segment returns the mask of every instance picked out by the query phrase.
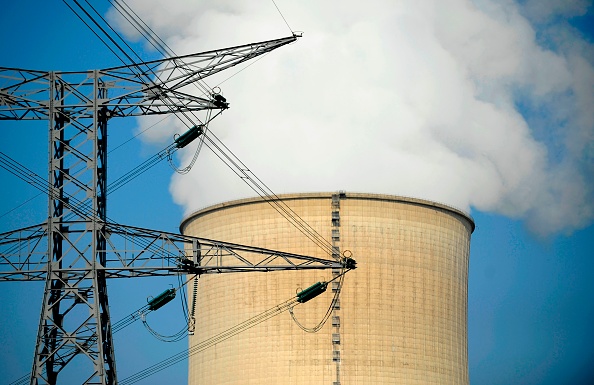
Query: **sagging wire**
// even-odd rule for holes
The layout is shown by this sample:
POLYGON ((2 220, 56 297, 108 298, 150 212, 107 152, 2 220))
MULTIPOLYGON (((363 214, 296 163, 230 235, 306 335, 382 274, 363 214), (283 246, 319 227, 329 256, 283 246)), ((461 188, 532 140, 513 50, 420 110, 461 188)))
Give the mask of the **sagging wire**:
MULTIPOLYGON (((211 117, 211 109, 207 113, 206 123, 203 125, 199 125, 202 131, 201 132, 198 144, 193 157, 189 165, 182 169, 178 169, 173 162, 173 155, 181 148, 177 140, 182 136, 174 136, 174 142, 136 167, 120 177, 116 180, 108 185, 108 195, 139 176, 166 158, 173 170, 181 174, 187 174, 191 169, 195 163, 201 150, 204 141, 204 137, 208 131, 208 124, 222 112, 218 112, 214 117, 211 117)), ((198 126, 195 126, 188 131, 190 131, 194 128, 198 126)))
MULTIPOLYGON (((187 295, 185 287, 191 280, 194 280, 194 286, 195 286, 198 278, 198 274, 195 274, 194 277, 189 279, 182 285, 181 284, 183 281, 182 273, 180 271, 177 275, 181 293, 180 297, 180 301, 183 315, 185 320, 187 324, 186 329, 183 331, 186 332, 187 331, 189 335, 193 335, 194 330, 195 326, 195 320, 193 320, 193 317, 190 317, 188 306, 186 302, 187 295)), ((196 293, 193 294, 196 295, 196 293)))
POLYGON ((146 319, 146 314, 139 314, 143 324, 150 334, 160 341, 169 343, 172 342, 177 342, 185 338, 188 327, 186 326, 176 333, 172 335, 164 335, 159 333, 152 328, 151 328, 146 319))
POLYGON ((344 281, 344 277, 347 272, 355 268, 354 260, 349 257, 345 257, 346 253, 351 251, 346 250, 343 254, 344 262, 340 274, 335 277, 329 281, 325 282, 328 284, 338 279, 339 280, 338 285, 334 291, 334 295, 326 313, 320 322, 316 326, 312 327, 307 327, 300 323, 293 312, 293 308, 290 308, 289 311, 292 319, 297 325, 300 329, 306 332, 311 333, 315 333, 322 329, 330 317, 334 308, 334 307, 338 300, 342 287, 344 281), (349 261, 354 261, 350 263, 349 261))
POLYGON ((199 143, 196 149, 192 158, 187 166, 183 168, 179 168, 174 164, 172 154, 171 152, 167 154, 167 159, 170 166, 175 172, 179 174, 184 175, 190 172, 196 162, 199 155, 201 151, 202 145, 203 141, 204 143, 204 138, 202 138, 199 143))
MULTIPOLYGON (((184 175, 190 172, 194 165, 201 151, 206 135, 208 131, 208 124, 213 118, 211 120, 211 110, 208 110, 207 113, 206 123, 202 127, 203 131, 193 156, 190 162, 186 167, 182 168, 178 168, 173 162, 173 158, 172 156, 174 151, 169 151, 167 154, 167 159, 169 163, 171 168, 176 172, 180 174, 184 175)), ((220 112, 214 116, 218 116, 221 112, 220 112)))
POLYGON ((149 301, 147 305, 136 312, 136 317, 140 319, 147 330, 152 335, 157 339, 163 342, 177 342, 183 339, 189 331, 191 326, 185 302, 186 297, 185 286, 191 281, 196 279, 197 275, 194 276, 188 279, 184 282, 180 274, 178 274, 178 287, 166 290, 149 301), (147 317, 148 314, 162 307, 175 298, 178 291, 181 293, 180 298, 182 305, 182 311, 186 325, 179 331, 171 335, 164 335, 156 331, 148 324, 147 317))
MULTIPOLYGON (((140 319, 151 333, 152 335, 152 329, 145 323, 145 319, 148 314, 156 310, 151 308, 150 304, 146 304, 112 325, 112 334, 114 334, 129 326, 140 319)), ((10 385, 23 385, 28 383, 30 379, 30 374, 25 374, 9 384, 10 385)), ((74 348, 62 354, 61 359, 71 358, 79 353, 79 349, 74 348)), ((174 290, 178 290, 187 284, 190 280, 180 285, 174 290)), ((93 343, 97 340, 95 338, 88 343, 93 343)), ((165 341, 169 343, 173 341, 165 341)))
POLYGON ((290 299, 261 313, 212 337, 198 343, 185 350, 178 353, 147 368, 131 376, 119 381, 120 385, 125 385, 135 383, 186 359, 191 356, 196 354, 216 344, 226 340, 263 322, 275 316, 280 314, 289 309, 289 307, 298 305, 297 296, 290 299))
POLYGON ((214 336, 198 343, 174 355, 132 375, 119 381, 120 385, 126 385, 138 382, 152 375, 188 358, 212 346, 230 338, 286 311, 290 311, 299 304, 304 303, 324 292, 327 284, 337 279, 343 279, 345 273, 356 268, 356 263, 351 257, 345 257, 342 272, 331 280, 323 283, 319 282, 302 291, 290 299, 264 311, 253 317, 214 336))
POLYGON ((190 332, 191 327, 193 326, 190 320, 185 302, 186 298, 185 286, 191 281, 197 279, 197 275, 194 276, 188 279, 184 282, 180 273, 178 275, 178 287, 166 290, 158 296, 149 301, 148 310, 154 311, 163 306, 175 298, 177 291, 181 292, 180 298, 182 306, 182 311, 186 325, 179 331, 171 335, 164 335, 151 328, 146 319, 148 313, 140 313, 140 317, 144 326, 154 337, 163 342, 176 342, 181 340, 186 336, 186 332, 190 332))

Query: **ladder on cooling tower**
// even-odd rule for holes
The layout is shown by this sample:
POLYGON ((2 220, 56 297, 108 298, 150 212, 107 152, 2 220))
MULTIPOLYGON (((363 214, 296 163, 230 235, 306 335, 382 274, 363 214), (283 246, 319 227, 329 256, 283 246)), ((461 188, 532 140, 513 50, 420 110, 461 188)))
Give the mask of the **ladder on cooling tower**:
MULTIPOLYGON (((340 385, 340 371, 341 365, 340 346, 341 342, 340 327, 340 297, 338 296, 333 304, 332 315, 332 359, 336 367, 336 378, 332 385, 340 385)), ((346 198, 346 194, 343 190, 336 193, 332 194, 331 209, 332 253, 333 259, 339 259, 341 255, 340 244, 340 200, 346 198)), ((340 290, 339 281, 332 281, 332 291, 335 293, 340 290)), ((335 267, 332 271, 333 277, 336 277, 341 274, 341 270, 335 267)))

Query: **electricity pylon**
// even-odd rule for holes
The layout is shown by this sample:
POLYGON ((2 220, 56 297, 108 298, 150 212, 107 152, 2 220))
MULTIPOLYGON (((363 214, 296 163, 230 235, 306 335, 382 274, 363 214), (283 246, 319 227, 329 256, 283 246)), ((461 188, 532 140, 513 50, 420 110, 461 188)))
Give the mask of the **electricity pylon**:
POLYGON ((201 274, 237 271, 261 271, 318 268, 340 268, 342 263, 335 261, 120 225, 110 222, 107 216, 107 126, 110 118, 173 113, 180 114, 229 108, 222 95, 212 93, 199 97, 187 93, 187 87, 211 75, 295 41, 299 35, 201 53, 100 70, 77 72, 48 72, 0 67, 0 120, 49 120, 49 176, 44 189, 49 195, 47 223, 0 234, 0 280, 46 280, 30 384, 56 384, 59 373, 76 357, 86 357, 90 362, 90 369, 85 375, 84 384, 117 384, 117 378, 106 282, 106 278, 168 275, 183 272, 201 274))

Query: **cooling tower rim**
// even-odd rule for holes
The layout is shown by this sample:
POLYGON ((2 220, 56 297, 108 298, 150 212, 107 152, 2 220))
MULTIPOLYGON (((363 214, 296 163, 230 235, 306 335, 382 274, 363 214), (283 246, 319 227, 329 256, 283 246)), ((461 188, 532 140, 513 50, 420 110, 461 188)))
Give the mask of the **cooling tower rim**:
MULTIPOLYGON (((344 194, 344 199, 379 200, 413 204, 430 208, 436 208, 450 212, 465 219, 470 225, 471 234, 475 229, 475 224, 474 220, 470 214, 460 209, 446 204, 418 198, 385 194, 363 193, 346 192, 341 191, 338 192, 291 193, 279 194, 270 200, 285 200, 319 199, 322 198, 331 199, 333 194, 344 194)), ((260 197, 251 197, 223 202, 205 207, 192 212, 184 216, 179 227, 180 233, 183 235, 187 224, 196 218, 210 213, 236 206, 262 203, 266 201, 260 197)))

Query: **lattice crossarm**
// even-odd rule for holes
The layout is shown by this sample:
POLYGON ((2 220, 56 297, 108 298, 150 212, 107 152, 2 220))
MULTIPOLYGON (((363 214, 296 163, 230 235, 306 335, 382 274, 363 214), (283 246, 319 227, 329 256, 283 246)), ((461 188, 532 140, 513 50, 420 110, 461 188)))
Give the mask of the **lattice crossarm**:
POLYGON ((0 67, 0 120, 44 120, 48 119, 48 93, 49 85, 48 72, 0 67))
POLYGON ((110 248, 107 253, 110 257, 106 274, 111 277, 139 274, 150 275, 152 270, 157 275, 182 271, 204 273, 214 272, 291 270, 304 269, 322 269, 341 268, 341 263, 337 261, 267 249, 178 234, 107 223, 106 227, 109 233, 108 242, 110 248))
POLYGON ((40 224, 0 234, 0 281, 40 280, 44 278, 47 267, 47 244, 46 239, 47 229, 46 224, 40 224))

